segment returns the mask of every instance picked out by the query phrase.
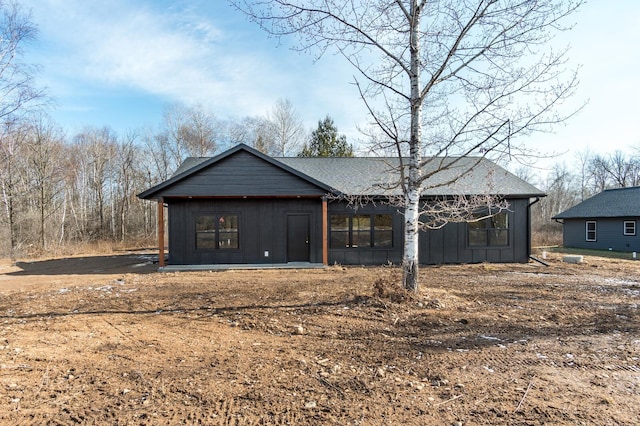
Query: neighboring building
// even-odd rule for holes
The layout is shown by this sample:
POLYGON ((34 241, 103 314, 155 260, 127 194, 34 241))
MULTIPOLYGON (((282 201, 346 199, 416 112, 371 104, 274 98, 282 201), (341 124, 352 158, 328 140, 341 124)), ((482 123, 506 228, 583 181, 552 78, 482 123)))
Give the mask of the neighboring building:
POLYGON ((640 219, 640 187, 632 187, 606 190, 553 217, 552 218, 563 223, 563 243, 565 247, 636 252, 640 251, 640 238, 637 227, 640 219))
MULTIPOLYGON (((140 198, 158 200, 159 224, 163 223, 163 204, 168 207, 169 265, 246 264, 279 264, 295 262, 377 265, 401 262, 403 247, 403 218, 398 208, 378 201, 400 193, 400 188, 390 188, 388 183, 395 182, 398 158, 272 158, 241 143, 216 157, 187 159, 171 178, 139 194, 140 198), (364 196, 379 202, 370 202, 355 209, 348 203, 348 196, 364 196)), ((544 193, 486 159, 462 158, 446 171, 435 175, 440 185, 424 194, 423 199, 459 194, 497 194, 509 201, 510 209, 491 218, 472 223, 451 223, 438 230, 423 231, 420 235, 420 262, 424 264, 494 262, 527 262, 530 254, 530 204, 544 193), (472 166, 472 171, 452 184, 453 177, 472 166)), ((455 159, 437 158, 433 163, 449 164, 455 159)), ((161 267, 164 263, 163 242, 160 246, 161 267)))

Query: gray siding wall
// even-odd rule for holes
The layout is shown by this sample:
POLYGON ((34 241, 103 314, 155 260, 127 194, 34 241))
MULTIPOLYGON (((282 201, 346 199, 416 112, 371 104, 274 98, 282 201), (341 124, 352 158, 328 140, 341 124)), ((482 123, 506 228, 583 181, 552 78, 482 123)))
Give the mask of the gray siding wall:
POLYGON ((321 199, 219 199, 201 199, 197 200, 167 199, 169 228, 169 264, 179 265, 184 264, 286 263, 286 222, 288 214, 308 214, 310 219, 310 262, 322 263, 321 199), (217 214, 239 214, 239 249, 219 250, 196 250, 195 237, 195 216, 206 213, 217 214), (269 257, 264 256, 265 251, 269 251, 269 257))
POLYGON ((224 159, 165 189, 159 195, 164 197, 179 196, 207 197, 214 196, 268 196, 313 195, 321 196, 326 192, 314 185, 247 152, 241 151, 236 154, 224 159))
POLYGON ((638 227, 640 224, 640 217, 634 217, 630 218, 570 219, 563 220, 563 245, 568 247, 603 250, 607 250, 610 248, 615 251, 640 252, 640 236, 638 227), (586 224, 587 220, 592 220, 596 221, 596 241, 586 241, 586 224), (624 236, 624 221, 636 221, 636 236, 624 236))

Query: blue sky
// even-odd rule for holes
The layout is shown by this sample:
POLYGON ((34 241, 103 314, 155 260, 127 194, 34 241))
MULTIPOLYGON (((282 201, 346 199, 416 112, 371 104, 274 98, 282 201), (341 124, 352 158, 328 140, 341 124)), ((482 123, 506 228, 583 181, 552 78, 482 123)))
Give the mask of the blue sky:
MULTIPOLYGON (((222 0, 128 0, 22 0, 21 4, 32 12, 33 21, 39 26, 39 39, 28 49, 28 60, 41 65, 40 83, 46 87, 57 105, 51 115, 71 135, 88 125, 110 127, 122 134, 128 130, 155 127, 161 122, 163 107, 174 102, 201 103, 220 118, 264 115, 279 98, 289 98, 310 130, 328 113, 333 117, 340 131, 352 141, 359 137, 356 126, 366 122, 366 116, 353 83, 354 72, 340 56, 327 55, 316 61, 308 54, 294 52, 260 30, 222 0)), ((569 152, 560 158, 571 162, 576 152, 588 148, 596 152, 605 153, 640 145, 640 133, 636 125, 640 115, 640 2, 636 0, 620 0, 613 2, 591 1, 574 17, 576 28, 558 39, 558 45, 571 44, 572 65, 581 65, 581 84, 573 105, 589 100, 586 108, 554 134, 531 137, 527 144, 544 152, 569 152)))

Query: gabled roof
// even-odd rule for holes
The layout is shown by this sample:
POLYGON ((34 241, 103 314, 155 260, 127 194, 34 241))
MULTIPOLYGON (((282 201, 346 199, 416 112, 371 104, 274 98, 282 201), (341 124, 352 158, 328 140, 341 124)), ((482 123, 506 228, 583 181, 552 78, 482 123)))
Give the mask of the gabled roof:
POLYGON ((630 187, 626 188, 621 188, 605 190, 553 217, 553 219, 595 218, 640 217, 640 187, 630 187))
POLYGON ((150 199, 157 198, 161 192, 180 182, 185 180, 203 170, 237 154, 242 151, 254 156, 311 184, 316 186, 327 193, 332 192, 337 192, 335 189, 328 186, 324 183, 315 179, 276 160, 244 144, 238 144, 230 149, 214 157, 191 157, 186 159, 183 163, 169 179, 137 195, 141 199, 150 199))
MULTIPOLYGON (((399 180, 400 158, 366 157, 290 157, 272 158, 241 143, 216 157, 195 157, 187 158, 170 179, 138 195, 141 198, 153 198, 161 191, 242 150, 248 152, 321 188, 327 192, 339 195, 388 196, 402 194, 401 188, 394 184, 399 180)), ((476 195, 491 194, 524 198, 545 196, 543 192, 487 159, 478 157, 433 157, 427 159, 423 171, 425 175, 440 169, 437 173, 428 178, 426 188, 422 195, 426 197, 431 196, 456 195, 476 195)))
MULTIPOLYGON (((421 196, 468 195, 496 194, 506 196, 531 197, 545 196, 543 192, 487 159, 475 157, 433 157, 427 159, 422 171, 425 175, 438 169, 442 169, 426 180, 426 188, 421 196)), ((333 157, 328 158, 308 157, 285 157, 277 160, 321 181, 345 194, 353 195, 380 196, 400 195, 402 191, 395 183, 399 181, 400 159, 396 157, 333 157)))

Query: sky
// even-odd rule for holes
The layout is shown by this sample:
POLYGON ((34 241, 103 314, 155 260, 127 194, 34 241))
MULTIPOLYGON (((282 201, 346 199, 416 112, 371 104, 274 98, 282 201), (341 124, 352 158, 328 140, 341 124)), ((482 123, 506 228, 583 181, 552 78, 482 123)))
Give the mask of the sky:
MULTIPOLYGON (((368 120, 354 84, 354 71, 341 56, 327 54, 318 59, 309 54, 292 51, 287 44, 269 36, 222 0, 20 0, 22 7, 30 11, 39 31, 37 40, 28 46, 26 59, 41 66, 37 83, 46 87, 55 104, 51 116, 72 136, 86 126, 109 126, 120 134, 159 126, 164 108, 173 103, 201 104, 221 118, 265 115, 280 97, 289 99, 309 130, 317 127, 317 122, 329 114, 351 143, 363 138, 355 128, 368 120)), ((547 154, 558 154, 552 161, 575 162, 576 154, 587 150, 603 154, 640 147, 640 133, 637 129, 640 111, 640 0, 599 1, 591 0, 571 19, 577 24, 571 32, 561 34, 556 41, 559 46, 571 45, 570 66, 580 66, 580 85, 575 97, 565 106, 572 108, 588 102, 581 112, 551 134, 534 135, 526 141, 526 145, 547 154)))

